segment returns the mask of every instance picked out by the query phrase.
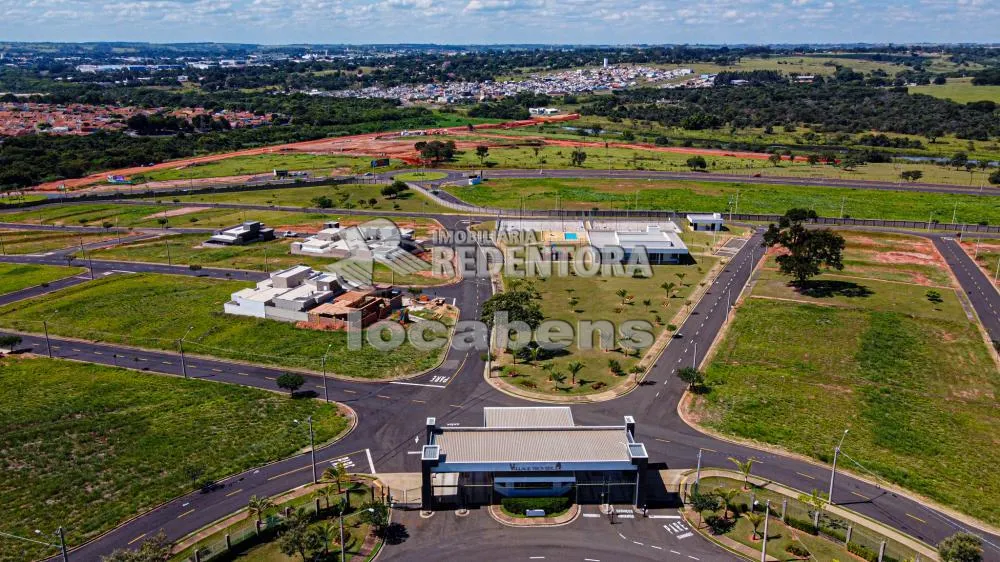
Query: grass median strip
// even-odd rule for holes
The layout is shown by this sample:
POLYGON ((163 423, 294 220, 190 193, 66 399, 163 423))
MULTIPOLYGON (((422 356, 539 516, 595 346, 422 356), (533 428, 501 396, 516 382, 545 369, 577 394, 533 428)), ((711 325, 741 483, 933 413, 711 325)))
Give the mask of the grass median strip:
POLYGON ((27 264, 0 264, 0 295, 47 283, 84 272, 83 268, 27 264))

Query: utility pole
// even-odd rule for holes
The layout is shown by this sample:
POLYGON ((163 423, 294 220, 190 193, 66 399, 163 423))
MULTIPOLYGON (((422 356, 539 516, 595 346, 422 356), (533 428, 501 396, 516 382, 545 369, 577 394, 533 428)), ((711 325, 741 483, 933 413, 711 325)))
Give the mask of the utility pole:
POLYGON ((164 243, 166 251, 166 253, 168 261, 168 265, 172 265, 168 240, 164 237, 164 243))
POLYGON ((957 215, 957 207, 958 203, 956 202, 953 209, 953 217, 951 223, 954 224, 956 223, 957 215))
POLYGON ((842 197, 840 213, 840 218, 843 219, 844 217, 845 197, 842 197))
POLYGON ((316 468, 315 448, 314 443, 313 421, 312 416, 306 418, 308 423, 310 443, 310 449, 312 469, 312 473, 313 483, 315 484, 318 482, 316 468))
POLYGON ((694 351, 692 359, 692 364, 693 368, 697 369, 697 342, 694 342, 694 351))
POLYGON ((835 478, 837 462, 842 445, 845 438, 849 431, 849 429, 845 429, 839 442, 835 449, 830 479, 828 494, 828 500, 830 504, 833 504, 833 493, 835 478))
POLYGON ((43 328, 45 336, 47 350, 47 354, 50 359, 53 357, 47 328, 47 318, 43 322, 43 328))
POLYGON ((695 485, 697 492, 697 488, 700 484, 700 474, 702 458, 702 452, 703 452, 701 448, 699 448, 697 456, 696 474, 696 478, 695 485))
POLYGON ((182 373, 184 378, 188 378, 184 353, 183 346, 183 342, 186 337, 193 328, 193 326, 189 326, 188 330, 185 333, 178 341, 179 350, 181 362, 182 369, 182 373))
POLYGON ((0 234, 0 254, 5 255, 6 255, 4 243, 2 234, 0 234))
POLYGON ((329 404, 329 395, 328 390, 326 368, 326 364, 327 356, 333 344, 331 343, 324 354, 322 360, 322 370, 325 402, 329 404))
POLYGON ((764 528, 762 540, 761 557, 761 562, 766 562, 766 549, 768 529, 769 511, 770 504, 770 500, 767 500, 765 507, 765 513, 764 528))

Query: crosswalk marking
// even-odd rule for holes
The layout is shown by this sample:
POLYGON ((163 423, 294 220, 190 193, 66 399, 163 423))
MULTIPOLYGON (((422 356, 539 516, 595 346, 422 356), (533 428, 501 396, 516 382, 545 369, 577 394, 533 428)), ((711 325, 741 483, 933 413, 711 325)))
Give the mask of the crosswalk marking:
MULTIPOLYGON (((682 532, 688 531, 688 527, 684 523, 678 522, 673 522, 668 524, 662 525, 667 532, 671 534, 684 533, 682 532)), ((684 536, 678 535, 678 538, 687 538, 684 536)), ((686 536, 690 536, 689 532, 686 536)))
POLYGON ((342 463, 346 468, 351 468, 355 466, 354 462, 352 461, 350 457, 342 457, 340 458, 331 460, 330 463, 335 466, 342 463))
POLYGON ((677 535, 677 538, 680 540, 693 536, 693 534, 692 532, 688 532, 680 535, 677 535))

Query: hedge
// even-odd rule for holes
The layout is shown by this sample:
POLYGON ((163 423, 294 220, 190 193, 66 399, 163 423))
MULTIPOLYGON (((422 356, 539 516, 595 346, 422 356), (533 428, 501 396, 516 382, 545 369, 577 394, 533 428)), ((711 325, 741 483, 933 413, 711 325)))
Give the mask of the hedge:
POLYGON ((818 535, 818 528, 810 522, 790 517, 787 517, 786 524, 794 528, 808 533, 812 535, 818 535))
POLYGON ((871 562, 876 562, 878 558, 878 554, 874 551, 862 545, 851 542, 846 545, 847 550, 851 553, 871 562))
POLYGON ((508 512, 512 514, 522 515, 528 510, 540 509, 545 511, 546 515, 564 511, 569 508, 571 503, 569 497, 537 497, 535 498, 503 498, 501 501, 502 507, 508 512))

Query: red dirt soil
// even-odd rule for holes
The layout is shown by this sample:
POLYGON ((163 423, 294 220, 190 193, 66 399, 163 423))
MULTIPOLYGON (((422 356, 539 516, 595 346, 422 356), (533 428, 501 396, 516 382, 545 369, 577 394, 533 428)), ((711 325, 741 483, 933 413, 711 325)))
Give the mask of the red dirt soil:
MULTIPOLYGON (((357 135, 263 147, 221 154, 210 155, 170 161, 150 166, 133 167, 96 173, 82 178, 54 181, 38 185, 33 189, 43 191, 58 191, 62 185, 69 189, 79 188, 91 184, 105 181, 108 175, 116 175, 129 176, 153 170, 173 169, 190 165, 217 161, 239 156, 249 156, 279 152, 348 153, 371 156, 389 156, 401 159, 411 164, 419 164, 417 154, 411 144, 385 142, 389 138, 400 139, 399 133, 382 133, 357 135)), ((578 113, 551 117, 541 117, 529 120, 492 124, 475 125, 474 129, 505 129, 528 126, 540 123, 569 121, 579 119, 578 113)), ((426 130, 427 135, 468 133, 468 127, 453 127, 449 128, 426 130)))

